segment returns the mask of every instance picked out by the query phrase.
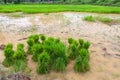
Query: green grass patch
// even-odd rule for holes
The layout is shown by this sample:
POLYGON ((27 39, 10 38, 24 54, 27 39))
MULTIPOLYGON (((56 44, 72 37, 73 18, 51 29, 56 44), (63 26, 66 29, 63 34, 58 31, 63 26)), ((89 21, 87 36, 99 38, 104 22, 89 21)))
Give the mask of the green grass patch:
MULTIPOLYGON (((105 23, 109 23, 113 20, 112 19, 108 17, 103 17, 99 16, 95 17, 97 16, 85 16, 84 15, 83 20, 92 22, 97 21, 103 22, 105 23)), ((115 20, 114 19, 114 21, 115 21, 115 20)))
POLYGON ((23 15, 21 14, 11 14, 11 17, 17 17, 15 18, 19 17, 23 17, 23 15))
POLYGON ((111 19, 108 17, 96 17, 97 20, 103 22, 107 23, 111 22, 111 19))
POLYGON ((96 20, 95 19, 93 16, 86 16, 82 18, 84 19, 83 20, 92 22, 96 20))
POLYGON ((114 7, 102 6, 88 5, 71 5, 71 4, 69 5, 65 4, 67 5, 63 4, 64 5, 58 4, 53 4, 55 5, 51 4, 32 4, 26 5, 28 4, 23 4, 17 5, 14 4, 10 5, 1 5, 0 8, 0 12, 5 13, 20 12, 32 14, 35 13, 44 13, 59 12, 64 12, 68 11, 77 12, 88 12, 103 13, 118 13, 119 15, 120 11, 120 7, 114 7))

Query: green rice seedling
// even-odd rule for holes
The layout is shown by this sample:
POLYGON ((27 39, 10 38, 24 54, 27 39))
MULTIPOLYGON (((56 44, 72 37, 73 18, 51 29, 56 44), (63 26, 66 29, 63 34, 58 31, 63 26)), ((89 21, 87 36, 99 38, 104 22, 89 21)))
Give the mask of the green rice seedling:
POLYGON ((60 57, 56 58, 56 59, 54 63, 54 70, 56 71, 60 71, 61 72, 65 71, 66 65, 64 59, 60 57))
POLYGON ((27 43, 29 46, 33 46, 34 42, 35 41, 31 38, 27 40, 27 43))
POLYGON ((32 54, 32 46, 36 43, 40 43, 39 40, 39 35, 36 34, 34 35, 29 36, 27 41, 28 47, 28 51, 26 52, 30 54, 31 52, 32 54))
POLYGON ((56 40, 52 37, 48 37, 47 41, 51 41, 49 42, 56 40))
POLYGON ((19 72, 24 70, 27 66, 26 62, 24 60, 18 59, 19 60, 15 60, 13 67, 15 72, 19 72))
POLYGON ((26 57, 24 49, 24 45, 22 44, 18 44, 17 47, 17 49, 14 54, 13 57, 15 60, 19 60, 20 59, 24 61, 26 60, 26 57))
POLYGON ((80 55, 82 59, 87 58, 88 60, 90 56, 88 50, 83 48, 82 48, 79 53, 81 53, 78 55, 80 55))
POLYGON ((90 49, 89 48, 91 44, 89 41, 86 41, 84 44, 84 48, 86 49, 90 49))
POLYGON ((43 45, 43 49, 50 55, 51 59, 52 59, 50 63, 53 64, 57 57, 63 57, 64 61, 65 59, 66 65, 67 63, 66 49, 66 45, 65 47, 64 43, 61 42, 60 39, 55 39, 51 37, 47 38, 49 39, 46 39, 42 45, 43 45))
POLYGON ((77 48, 79 44, 77 40, 73 39, 73 40, 72 44, 76 44, 75 45, 77 48))
POLYGON ((52 56, 54 49, 53 50, 54 42, 54 38, 50 38, 48 39, 47 39, 43 42, 42 47, 43 45, 43 50, 47 51, 46 52, 52 56))
POLYGON ((37 73, 40 74, 45 74, 49 73, 50 69, 50 65, 49 67, 50 62, 50 58, 49 54, 47 54, 44 50, 43 53, 40 54, 38 58, 38 62, 37 73))
POLYGON ((71 44, 73 43, 74 39, 72 38, 68 38, 68 43, 71 44))
POLYGON ((51 56, 51 58, 54 60, 52 61, 56 60, 56 58, 60 57, 64 59, 66 66, 68 62, 68 60, 66 54, 66 45, 65 47, 64 43, 60 42, 59 43, 55 43, 51 46, 53 46, 53 50, 52 48, 53 52, 51 56))
POLYGON ((93 22, 95 21, 95 18, 92 16, 85 16, 84 15, 83 20, 93 22))
POLYGON ((79 44, 80 44, 79 48, 82 48, 84 45, 84 40, 83 39, 79 39, 79 44))
POLYGON ((13 56, 14 60, 14 65, 13 65, 15 72, 21 71, 24 70, 27 65, 26 62, 27 62, 26 59, 27 61, 24 49, 24 45, 20 43, 20 44, 17 45, 17 50, 15 52, 13 56))
POLYGON ((13 44, 9 43, 8 43, 5 48, 11 48, 12 49, 13 48, 13 44))
POLYGON ((78 46, 78 41, 72 38, 68 38, 68 42, 70 46, 70 44, 76 44, 74 45, 78 46))
POLYGON ((89 62, 88 58, 84 58, 82 64, 82 68, 81 72, 85 72, 89 70, 90 68, 89 62))
POLYGON ((10 44, 7 44, 4 50, 4 53, 5 57, 12 57, 12 56, 14 53, 13 49, 13 45, 9 43, 10 44))
POLYGON ((17 45, 17 50, 22 50, 23 52, 24 49, 24 45, 20 43, 17 45))
POLYGON ((30 54, 32 54, 32 47, 34 43, 34 40, 33 39, 29 39, 27 40, 28 48, 27 53, 30 54))
POLYGON ((24 49, 24 44, 19 43, 17 46, 17 51, 21 51, 22 52, 22 56, 26 56, 24 49))
POLYGON ((42 53, 43 51, 43 49, 42 44, 38 43, 37 43, 33 45, 32 48, 33 56, 32 57, 33 61, 38 61, 38 55, 42 53))
POLYGON ((39 35, 35 34, 30 36, 29 35, 29 39, 33 39, 35 43, 39 43, 39 35))
POLYGON ((13 45, 9 43, 10 44, 7 44, 4 50, 5 60, 4 58, 3 65, 7 67, 11 66, 14 62, 13 57, 14 52, 13 47, 13 45))
POLYGON ((79 55, 79 51, 77 46, 76 45, 72 43, 72 44, 69 45, 67 52, 68 52, 68 56, 70 59, 74 59, 79 55))
POLYGON ((75 72, 80 72, 81 70, 82 60, 81 56, 78 56, 75 61, 74 68, 75 72))
POLYGON ((67 51, 68 57, 71 59, 75 59, 76 57, 77 55, 78 57, 79 53, 78 49, 79 45, 78 41, 72 38, 68 38, 68 41, 69 45, 67 51))
POLYGON ((51 45, 54 41, 54 38, 53 41, 50 39, 48 39, 44 41, 43 44, 43 45, 47 45, 47 46, 51 45))
POLYGON ((2 63, 5 67, 9 67, 14 64, 14 62, 13 58, 5 58, 3 62, 2 63))
POLYGON ((60 41, 60 39, 58 37, 56 40, 55 38, 55 43, 59 43, 60 41))
POLYGON ((83 58, 79 55, 76 59, 75 61, 74 68, 75 72, 85 72, 89 70, 90 68, 89 63, 87 58, 81 59, 83 58))
POLYGON ((41 34, 40 37, 41 40, 44 41, 45 41, 46 37, 45 35, 41 34))

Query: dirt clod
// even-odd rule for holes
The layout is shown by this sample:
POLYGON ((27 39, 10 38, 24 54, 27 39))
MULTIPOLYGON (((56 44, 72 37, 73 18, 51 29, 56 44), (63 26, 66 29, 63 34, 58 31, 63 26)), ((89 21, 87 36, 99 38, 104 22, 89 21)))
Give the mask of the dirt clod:
POLYGON ((31 80, 28 76, 21 74, 15 73, 17 74, 11 74, 7 76, 2 77, 0 80, 31 80))
POLYGON ((2 44, 0 46, 0 50, 4 50, 5 46, 6 45, 2 44))
POLYGON ((20 41, 28 39, 27 38, 26 36, 25 38, 19 39, 17 40, 20 41))

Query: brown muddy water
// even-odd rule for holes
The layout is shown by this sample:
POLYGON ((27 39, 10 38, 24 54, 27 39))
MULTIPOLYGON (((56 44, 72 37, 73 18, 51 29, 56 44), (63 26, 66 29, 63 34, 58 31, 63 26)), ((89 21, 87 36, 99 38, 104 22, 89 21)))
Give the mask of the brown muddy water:
MULTIPOLYGON (((38 14, 26 14, 18 13, 4 14, 0 14, 0 45, 3 44, 12 43, 15 45, 18 43, 25 43, 25 40, 20 39, 25 38, 31 34, 35 34, 36 33, 40 34, 44 34, 48 36, 59 37, 66 43, 67 42, 67 38, 72 37, 76 39, 81 38, 91 41, 92 44, 90 48, 90 53, 91 51, 90 58, 90 62, 91 70, 86 73, 75 73, 73 69, 74 61, 72 61, 68 64, 66 72, 62 73, 58 73, 51 71, 51 73, 46 75, 37 75, 36 70, 35 71, 37 64, 31 60, 31 56, 28 57, 29 61, 28 60, 28 64, 31 70, 30 75, 32 80, 120 80, 120 22, 108 24, 97 21, 93 22, 88 22, 81 19, 85 16, 89 15, 98 16, 109 17, 113 19, 120 19, 120 14, 106 14, 86 13, 81 13, 67 12, 63 12, 62 13, 58 13, 38 14), (20 16, 21 17, 16 17, 12 16, 15 14, 19 14, 20 16)), ((3 68, 7 69, 2 66, 2 62, 4 58, 3 51, 0 50, 0 75, 3 68)))

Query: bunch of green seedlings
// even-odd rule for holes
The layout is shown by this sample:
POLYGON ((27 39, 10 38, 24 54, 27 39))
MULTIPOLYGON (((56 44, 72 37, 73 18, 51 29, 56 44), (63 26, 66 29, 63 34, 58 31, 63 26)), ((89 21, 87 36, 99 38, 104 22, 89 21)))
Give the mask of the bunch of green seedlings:
POLYGON ((37 35, 32 35, 28 37, 27 43, 28 45, 28 49, 27 53, 30 54, 32 54, 32 46, 35 44, 39 43, 39 35, 35 34, 37 35))
POLYGON ((67 50, 68 58, 71 59, 75 59, 79 54, 79 45, 77 41, 72 38, 68 38, 68 41, 69 45, 67 50))
POLYGON ((39 74, 47 73, 51 70, 49 69, 52 69, 56 71, 65 71, 66 65, 67 67, 68 60, 66 54, 66 46, 65 44, 61 42, 59 38, 57 39, 56 39, 52 37, 45 38, 47 37, 44 35, 32 35, 28 38, 27 42, 29 47, 28 50, 28 52, 31 52, 33 56, 32 57, 33 61, 34 61, 38 62, 38 66, 37 71, 39 74), (37 38, 35 37, 33 36, 37 36, 37 38), (35 40, 36 38, 36 42, 35 40), (32 41, 32 45, 31 43, 32 41), (50 60, 49 58, 50 56, 50 60), (47 60, 44 60, 45 59, 47 60), (50 66, 51 65, 53 66, 50 66), (48 68, 49 67, 51 68, 48 68))
POLYGON ((44 51, 44 52, 41 53, 38 58, 38 64, 37 73, 40 74, 45 74, 49 73, 50 69, 50 57, 48 53, 44 51))
POLYGON ((17 49, 15 52, 13 49, 13 45, 11 44, 7 44, 4 50, 5 60, 4 58, 3 65, 9 67, 13 65, 13 67, 16 73, 17 72, 23 70, 24 70, 24 69, 26 66, 26 57, 24 49, 24 45, 23 44, 19 44, 17 45, 17 49))
MULTIPOLYGON (((88 50, 90 46, 90 42, 86 41, 86 42, 82 39, 76 40, 72 38, 69 38, 68 41, 69 45, 67 49, 66 46, 59 38, 55 38, 51 37, 46 38, 46 36, 42 34, 43 35, 39 35, 35 34, 36 35, 30 35, 32 36, 28 37, 27 44, 28 44, 28 48, 27 52, 28 54, 32 54, 32 60, 39 63, 38 64, 37 69, 36 69, 38 74, 46 74, 50 72, 50 70, 54 70, 60 72, 64 72, 66 70, 66 66, 67 66, 69 60, 74 59, 75 59, 74 71, 75 70, 77 72, 85 72, 90 69, 89 62, 89 50, 88 50)), ((5 59, 2 64, 8 67, 12 65, 13 65, 14 68, 16 72, 21 71, 23 71, 27 66, 27 62, 26 55, 24 49, 24 45, 22 44, 18 44, 17 47, 16 51, 13 50, 13 46, 12 44, 8 44, 5 48, 4 51, 5 59)))
POLYGON ((89 70, 90 68, 89 61, 90 53, 89 55, 89 50, 88 50, 90 46, 90 42, 86 41, 86 43, 83 39, 79 39, 79 47, 78 45, 79 52, 77 53, 79 53, 78 57, 76 57, 74 66, 74 70, 77 72, 85 72, 89 70))
POLYGON ((14 54, 13 45, 9 43, 10 44, 7 44, 4 50, 4 54, 5 58, 3 62, 3 65, 7 67, 11 66, 11 64, 12 66, 14 62, 13 55, 14 54))
POLYGON ((27 61, 24 49, 24 45, 22 44, 18 44, 17 46, 17 50, 15 52, 13 56, 14 60, 14 66, 13 66, 16 72, 24 70, 24 69, 27 65, 25 64, 27 63, 26 59, 27 61))
POLYGON ((86 41, 86 42, 82 39, 77 40, 79 41, 72 39, 74 38, 69 38, 68 41, 69 45, 67 51, 69 60, 70 59, 75 59, 74 71, 75 70, 77 72, 87 72, 85 71, 89 70, 90 66, 89 65, 89 61, 88 63, 89 59, 89 51, 88 50, 90 46, 90 42, 86 41))

